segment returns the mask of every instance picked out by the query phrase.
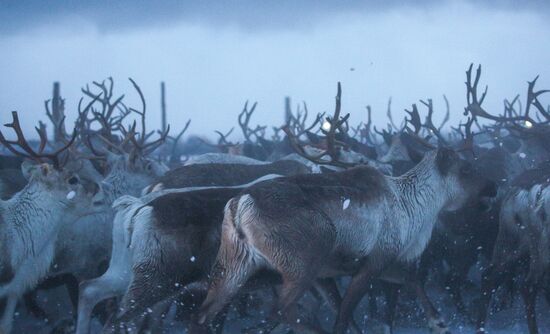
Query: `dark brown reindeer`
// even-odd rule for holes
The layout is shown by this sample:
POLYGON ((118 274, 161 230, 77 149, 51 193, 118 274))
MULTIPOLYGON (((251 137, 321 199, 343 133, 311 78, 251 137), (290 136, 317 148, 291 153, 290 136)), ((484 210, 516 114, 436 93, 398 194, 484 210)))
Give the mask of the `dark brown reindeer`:
MULTIPOLYGON (((419 257, 427 244, 440 211, 453 209, 460 206, 470 197, 485 193, 492 195, 492 186, 478 177, 468 163, 458 158, 457 154, 447 149, 439 149, 428 153, 414 169, 399 178, 389 177, 370 167, 357 167, 341 172, 317 175, 305 175, 272 180, 251 187, 229 201, 225 210, 220 248, 213 270, 207 297, 202 306, 198 322, 203 323, 210 321, 254 274, 261 270, 273 270, 282 277, 282 283, 278 288, 278 300, 275 310, 284 316, 301 295, 311 286, 316 278, 352 275, 352 280, 344 296, 334 329, 337 334, 345 332, 357 304, 366 291, 369 281, 377 277, 390 265, 397 262, 409 262, 419 257)), ((340 118, 340 89, 338 89, 335 114, 331 124, 331 132, 335 132, 345 119, 340 118)), ((336 150, 323 154, 337 159, 336 150)), ((334 139, 328 138, 334 148, 337 144, 334 139)))
MULTIPOLYGON (((184 306, 188 313, 194 313, 206 295, 206 282, 219 247, 224 207, 229 199, 237 195, 241 190, 258 182, 273 179, 274 175, 267 175, 249 183, 231 187, 194 187, 157 191, 139 198, 124 196, 115 203, 118 209, 116 221, 124 225, 129 234, 126 238, 126 248, 132 255, 129 260, 132 273, 121 307, 122 311, 117 321, 126 322, 141 315, 147 316, 146 310, 169 297, 180 294, 188 295, 184 306)), ((337 309, 341 297, 332 283, 325 280, 316 282, 316 291, 326 299, 333 308, 337 309)), ((254 283, 247 288, 253 290, 270 282, 277 281, 278 277, 265 273, 258 276, 254 283)), ((292 327, 302 332, 318 325, 305 321, 301 323, 293 323, 292 327)), ((214 328, 218 333, 223 327, 219 322, 214 328)), ((120 268, 110 267, 108 272, 120 271, 120 268)), ((226 178, 226 183, 232 183, 231 178, 226 178)), ((217 180, 218 184, 223 184, 222 180, 217 180)), ((117 257, 123 253, 112 255, 117 257)))
MULTIPOLYGON (((115 296, 123 295, 130 283, 132 270, 132 249, 128 249, 127 228, 131 222, 131 215, 129 210, 136 210, 148 204, 147 200, 126 196, 115 202, 115 207, 118 211, 113 223, 113 246, 110 264, 108 269, 101 277, 82 283, 81 288, 77 333, 88 333, 92 309, 101 300, 115 296), (131 202, 136 205, 127 204, 131 202)), ((180 167, 169 172, 164 176, 158 179, 145 189, 146 198, 154 198, 158 192, 164 192, 177 188, 225 186, 236 186, 248 183, 259 177, 271 174, 291 175, 310 172, 307 167, 295 161, 279 161, 270 164, 254 165, 220 164, 199 164, 180 167)), ((219 224, 221 220, 213 219, 223 214, 223 206, 231 196, 239 192, 233 189, 231 195, 227 196, 217 211, 211 206, 205 211, 206 204, 217 205, 216 198, 222 198, 212 192, 212 201, 206 202, 204 196, 182 195, 181 209, 186 207, 188 218, 182 216, 178 220, 180 225, 172 227, 172 231, 176 232, 178 228, 188 232, 187 224, 205 224, 205 228, 215 223, 219 224), (212 221, 204 221, 208 216, 212 221)), ((181 234, 186 237, 180 240, 183 248, 175 249, 183 252, 195 244, 186 242, 187 238, 207 238, 200 233, 212 230, 198 230, 197 234, 181 234)), ((185 277, 195 281, 195 272, 185 272, 186 267, 182 267, 185 277)), ((207 256, 215 257, 215 247, 211 254, 205 253, 201 259, 206 261, 207 256)), ((156 298, 167 297, 166 292, 159 290, 156 298)), ((166 255, 174 249, 170 247, 162 250, 166 255)), ((170 273, 166 272, 166 279, 171 279, 170 273)), ((194 249, 194 255, 201 251, 194 249)), ((208 271, 199 273, 204 276, 208 271)), ((139 247, 136 251, 142 251, 139 247)))
MULTIPOLYGON (((539 96, 550 91, 550 90, 533 90, 538 77, 528 83, 527 99, 524 113, 516 113, 511 102, 507 104, 504 115, 496 116, 489 114, 480 107, 467 109, 473 116, 492 120, 504 126, 511 132, 520 137, 523 144, 524 155, 530 158, 531 163, 535 161, 544 161, 534 168, 529 168, 513 178, 502 195, 498 234, 489 265, 482 275, 480 307, 476 325, 478 333, 485 333, 487 311, 493 295, 497 288, 509 279, 517 279, 519 289, 524 300, 527 322, 530 333, 539 333, 536 318, 536 300, 538 292, 543 288, 543 277, 550 267, 550 258, 548 254, 550 235, 547 230, 547 212, 550 208, 550 196, 548 192, 548 179, 550 175, 550 169, 547 162, 548 156, 547 141, 550 135, 549 127, 550 115, 539 100, 539 96)), ((475 83, 479 80, 481 68, 477 69, 475 83)), ((468 72, 471 73, 471 66, 468 72)))

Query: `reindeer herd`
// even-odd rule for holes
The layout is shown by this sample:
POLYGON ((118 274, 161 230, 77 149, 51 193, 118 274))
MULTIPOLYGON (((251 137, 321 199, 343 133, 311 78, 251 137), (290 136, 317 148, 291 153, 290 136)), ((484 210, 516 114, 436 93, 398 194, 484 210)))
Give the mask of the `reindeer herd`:
POLYGON ((249 126, 257 105, 245 105, 237 120, 244 139, 240 144, 228 140, 232 132, 218 132, 217 144, 201 138, 182 139, 191 122, 187 122, 177 136, 170 136, 170 127, 148 132, 146 120, 147 103, 139 86, 130 79, 141 102, 139 109, 125 105, 124 95, 115 97, 112 78, 83 88, 73 132, 67 132, 64 101, 58 98, 44 103, 55 139, 49 140, 44 122, 37 125, 38 142, 27 140, 16 112, 0 134, 3 154, 0 158, 0 334, 11 333, 18 306, 36 318, 48 320, 53 333, 72 332, 83 334, 97 331, 101 322, 104 332, 160 332, 166 321, 176 322, 189 333, 218 333, 235 331, 235 319, 247 318, 249 326, 237 330, 253 333, 273 331, 359 333, 365 325, 354 318, 365 311, 357 306, 365 296, 369 301, 369 321, 377 317, 392 332, 402 299, 415 300, 424 312, 425 327, 434 333, 451 332, 441 312, 432 301, 428 287, 440 285, 454 305, 443 313, 458 313, 480 333, 485 333, 492 301, 520 292, 529 333, 539 333, 536 318, 538 292, 550 302, 550 108, 546 108, 538 98, 549 90, 535 90, 536 78, 528 83, 526 101, 522 103, 519 95, 505 102, 503 112, 488 112, 482 105, 488 90, 478 90, 482 68, 470 66, 466 74, 466 103, 463 123, 448 127, 450 106, 440 126, 433 123, 434 103, 429 98, 411 106, 402 125, 396 125, 388 102, 388 127, 380 131, 373 125, 369 106, 366 122, 354 127, 349 124, 349 115, 341 112, 341 88, 339 83, 333 115, 319 114, 310 121, 306 104, 293 111, 288 102, 285 123, 280 127, 249 126), (41 305, 37 294, 59 287, 66 288, 76 319, 57 319, 41 305), (319 320, 320 308, 330 313, 331 325, 319 320), (384 316, 376 312, 379 300, 385 301, 384 316), (265 303, 271 311, 259 312, 265 303))

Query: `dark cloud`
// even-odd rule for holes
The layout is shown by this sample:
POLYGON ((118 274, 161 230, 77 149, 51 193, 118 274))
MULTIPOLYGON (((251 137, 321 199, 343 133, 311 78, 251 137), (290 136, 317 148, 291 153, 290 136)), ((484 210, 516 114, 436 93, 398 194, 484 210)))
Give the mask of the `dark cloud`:
MULTIPOLYGON (((324 18, 351 12, 366 14, 395 9, 399 7, 430 8, 447 3, 447 0, 421 0, 417 1, 389 0, 382 1, 378 0, 280 0, 276 1, 238 0, 212 1, 181 1, 173 0, 155 1, 133 0, 95 0, 91 1, 59 0, 10 0, 0 2, 0 32, 18 32, 33 28, 55 24, 64 24, 65 20, 73 18, 88 20, 100 31, 108 31, 138 28, 145 26, 165 25, 184 21, 215 25, 232 25, 248 30, 277 28, 281 29, 307 26, 324 18)), ((525 9, 546 12, 550 6, 547 0, 525 0, 521 1, 505 0, 478 1, 466 0, 477 6, 492 7, 496 9, 525 9)))

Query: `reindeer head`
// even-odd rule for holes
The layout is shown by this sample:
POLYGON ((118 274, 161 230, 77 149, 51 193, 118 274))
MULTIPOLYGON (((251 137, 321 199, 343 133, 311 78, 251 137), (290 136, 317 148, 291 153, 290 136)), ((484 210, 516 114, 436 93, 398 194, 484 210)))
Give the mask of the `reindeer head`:
POLYGON ((35 164, 26 160, 21 166, 23 174, 29 179, 28 187, 43 189, 45 195, 63 207, 69 210, 68 213, 78 216, 84 216, 90 214, 97 212, 92 206, 92 198, 99 191, 99 186, 96 181, 85 176, 72 168, 67 168, 59 169, 48 163, 43 163, 35 164))
MULTIPOLYGON (((156 132, 146 130, 146 103, 143 93, 137 84, 130 77, 130 81, 134 87, 141 101, 141 108, 137 109, 126 106, 122 101, 124 95, 112 102, 112 79, 101 83, 92 83, 101 90, 93 94, 88 87, 83 90, 84 94, 93 99, 79 113, 79 118, 77 122, 81 129, 85 143, 96 159, 100 159, 105 163, 101 168, 104 172, 105 178, 100 184, 100 190, 93 199, 94 203, 97 207, 108 208, 117 197, 124 194, 139 195, 141 189, 153 181, 155 177, 163 175, 168 169, 164 164, 148 158, 149 155, 163 144, 168 136, 170 129, 169 125, 163 132, 158 132, 159 136, 156 140, 149 140, 156 132), (139 116, 130 126, 125 126, 122 121, 132 114, 139 116), (94 128, 90 124, 100 125, 94 128), (119 115, 114 114, 119 109, 119 115)), ((175 145, 189 124, 189 121, 184 130, 174 139, 175 145)))
POLYGON ((156 161, 143 156, 137 156, 130 153, 119 153, 121 154, 107 153, 107 162, 108 168, 107 175, 104 180, 100 183, 100 191, 94 196, 93 203, 98 207, 108 208, 117 197, 126 194, 135 195, 137 196, 144 187, 153 182, 155 178, 163 175, 168 171, 168 167, 161 162, 156 161))
POLYGON ((60 148, 53 152, 46 152, 48 141, 44 126, 36 129, 40 138, 40 142, 36 151, 26 139, 21 128, 17 112, 12 112, 13 121, 5 126, 13 129, 17 137, 17 140, 9 140, 0 131, 0 142, 12 153, 27 159, 21 165, 23 175, 28 179, 27 190, 32 188, 32 193, 40 193, 41 198, 46 197, 53 203, 60 204, 64 208, 71 209, 65 213, 81 216, 93 213, 91 201, 99 188, 96 180, 85 173, 81 173, 83 164, 67 164, 68 158, 68 150, 76 138, 76 133, 60 148))
POLYGON ((447 148, 439 148, 434 154, 435 167, 439 176, 443 182, 446 194, 440 194, 447 196, 447 203, 445 209, 449 211, 457 209, 461 207, 474 197, 492 197, 496 196, 496 184, 488 179, 482 176, 473 165, 469 162, 460 158, 458 154, 452 150, 447 148))

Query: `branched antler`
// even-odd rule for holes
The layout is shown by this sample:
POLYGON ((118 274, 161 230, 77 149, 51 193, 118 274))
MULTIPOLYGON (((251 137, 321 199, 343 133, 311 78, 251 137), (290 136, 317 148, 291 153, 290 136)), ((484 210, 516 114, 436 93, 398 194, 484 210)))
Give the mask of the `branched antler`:
POLYGON ((265 137, 265 132, 266 126, 261 126, 257 125, 255 129, 250 128, 249 124, 251 117, 253 114, 257 105, 257 101, 253 104, 250 110, 248 110, 248 101, 246 101, 242 111, 238 117, 238 122, 240 126, 246 141, 250 142, 252 141, 251 137, 255 135, 256 139, 265 137))
POLYGON ((77 127, 82 134, 85 133, 88 135, 98 134, 111 140, 115 139, 114 133, 120 130, 123 121, 131 112, 123 102, 124 94, 113 100, 113 90, 114 84, 113 79, 110 77, 100 83, 94 81, 92 84, 100 90, 98 93, 92 92, 89 85, 82 89, 83 93, 92 99, 82 110, 84 98, 81 98, 78 105, 79 116, 77 122, 77 127), (99 129, 93 130, 93 123, 99 123, 99 129))
POLYGON ((346 124, 350 115, 349 113, 342 117, 340 116, 341 110, 341 85, 338 81, 337 90, 337 94, 335 98, 335 110, 332 117, 326 117, 326 125, 324 124, 321 130, 325 136, 326 142, 326 149, 316 154, 312 154, 308 152, 297 136, 293 133, 288 125, 284 126, 283 129, 290 140, 291 144, 298 154, 311 161, 318 164, 332 165, 340 167, 349 167, 357 165, 356 163, 345 162, 340 160, 341 149, 347 147, 344 143, 336 139, 337 134, 344 134, 347 129, 346 124))
POLYGON ((229 131, 225 133, 225 134, 220 131, 216 130, 215 133, 217 133, 219 136, 218 142, 218 146, 220 149, 224 149, 228 147, 234 146, 237 144, 233 144, 235 143, 229 141, 227 138, 234 130, 234 127, 232 127, 229 131))
POLYGON ((391 108, 392 101, 392 97, 389 97, 387 105, 387 112, 386 114, 389 120, 389 124, 394 131, 399 132, 400 130, 400 128, 395 124, 392 113, 391 108))
POLYGON ((544 90, 534 91, 534 87, 539 77, 538 74, 533 80, 528 82, 528 89, 526 107, 525 114, 525 118, 529 117, 529 113, 531 106, 534 106, 542 116, 544 116, 546 120, 550 121, 550 113, 546 110, 538 99, 539 95, 550 92, 550 90, 544 90))
POLYGON ((475 78, 472 83, 472 74, 473 64, 471 64, 466 72, 466 82, 465 82, 467 90, 467 106, 465 109, 464 115, 466 116, 470 114, 474 120, 478 117, 492 120, 499 123, 520 121, 529 120, 527 113, 526 113, 525 117, 512 117, 508 118, 491 115, 483 109, 481 105, 485 98, 488 90, 488 86, 486 86, 484 91, 479 98, 478 95, 478 86, 481 74, 481 65, 477 67, 475 78))
POLYGON ((445 94, 443 94, 443 98, 445 103, 446 108, 446 112, 444 118, 442 122, 438 128, 438 131, 441 132, 441 131, 450 118, 450 105, 448 100, 445 94))
MULTIPOLYGON (((179 161, 178 144, 180 140, 183 136, 184 134, 187 130, 191 122, 191 119, 189 119, 182 130, 180 131, 176 137, 175 137, 168 136, 167 138, 173 141, 172 142, 171 153, 170 158, 171 162, 175 162, 179 161)), ((162 135, 162 131, 158 133, 162 135)))
MULTIPOLYGON (((298 104, 296 115, 295 117, 291 110, 287 109, 287 121, 285 125, 289 127, 295 135, 299 138, 303 135, 311 131, 318 126, 323 118, 324 113, 318 113, 314 121, 308 126, 307 121, 309 112, 308 111, 307 105, 304 101, 303 104, 304 112, 302 112, 298 104)), ((315 133, 319 131, 319 127, 318 129, 315 133)))
MULTIPOLYGON (((147 133, 146 128, 146 102, 143 94, 140 88, 132 78, 128 78, 137 92, 139 96, 142 106, 141 111, 134 108, 129 108, 130 111, 135 113, 139 115, 141 126, 141 132, 139 132, 139 138, 135 139, 139 146, 144 146, 149 137, 154 134, 154 131, 147 133)), ((163 131, 167 135, 168 131, 163 131)), ((162 134, 161 137, 162 139, 162 134)))
POLYGON ((423 104, 428 108, 428 113, 426 117, 425 121, 423 125, 430 133, 435 135, 442 144, 447 145, 447 143, 445 139, 438 129, 434 124, 432 119, 434 110, 433 109, 433 103, 432 99, 427 99, 427 101, 421 100, 419 101, 423 104))
POLYGON ((40 123, 40 126, 35 128, 39 136, 40 140, 38 151, 35 151, 28 143, 21 128, 17 112, 13 110, 12 115, 12 122, 4 125, 5 126, 13 129, 17 137, 17 140, 8 140, 0 130, 0 143, 4 145, 9 151, 16 155, 30 159, 39 162, 44 162, 45 159, 49 160, 53 164, 54 168, 58 169, 62 168, 60 157, 60 155, 70 147, 74 142, 76 138, 76 131, 73 131, 72 137, 65 145, 51 153, 44 152, 48 141, 45 127, 43 123, 40 123))
POLYGON ((412 104, 412 108, 411 110, 405 109, 405 112, 409 115, 410 119, 406 119, 406 123, 405 128, 410 132, 414 133, 415 135, 419 135, 420 132, 422 128, 420 117, 417 106, 416 104, 412 104), (411 129, 408 125, 408 124, 412 125, 414 129, 411 129))

